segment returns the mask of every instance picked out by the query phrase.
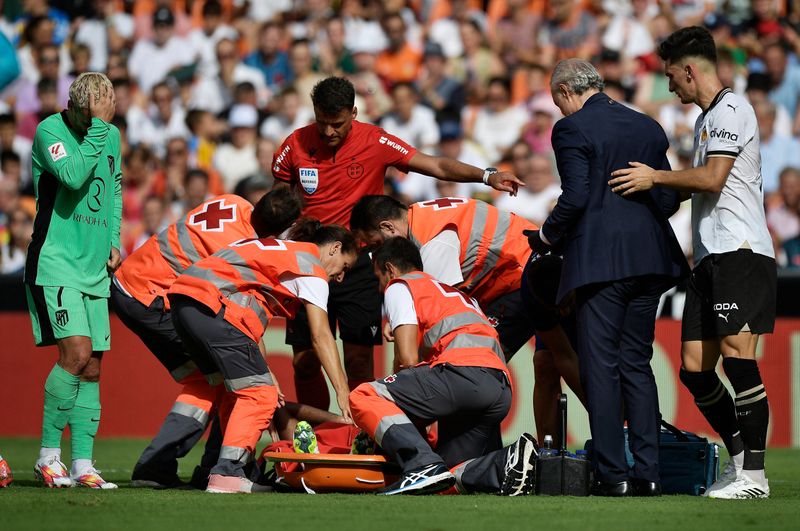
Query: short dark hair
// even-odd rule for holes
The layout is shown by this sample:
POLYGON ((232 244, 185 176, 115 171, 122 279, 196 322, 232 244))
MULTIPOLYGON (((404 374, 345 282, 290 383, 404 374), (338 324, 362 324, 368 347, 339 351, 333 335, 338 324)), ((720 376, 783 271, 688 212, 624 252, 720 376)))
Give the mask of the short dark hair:
POLYGON ((15 162, 21 164, 21 157, 15 152, 9 149, 10 150, 6 150, 0 151, 0 167, 4 166, 10 162, 15 162))
POLYGON ((16 125, 16 117, 14 113, 3 113, 5 114, 0 114, 0 125, 7 124, 16 125))
POLYGON ((384 271, 387 263, 391 263, 402 273, 407 273, 413 271, 423 271, 423 266, 422 259, 419 250, 416 245, 406 238, 398 237, 393 237, 388 239, 378 248, 373 252, 372 259, 373 263, 379 270, 384 271))
POLYGON ((409 90, 414 96, 419 96, 419 91, 415 84, 410 82, 405 81, 401 81, 394 84, 391 89, 391 94, 393 95, 400 89, 405 88, 409 90))
POLYGON ((677 30, 666 38, 658 47, 657 54, 663 60, 673 63, 678 62, 688 57, 701 57, 715 64, 717 60, 716 46, 712 36, 706 28, 698 26, 692 26, 677 30))
POLYGON ((189 182, 195 179, 203 180, 207 185, 209 181, 209 174, 204 170, 200 168, 193 168, 186 173, 184 177, 184 186, 187 186, 189 182))
POLYGON ((278 187, 265 194, 254 206, 251 216, 251 224, 259 237, 278 236, 290 227, 298 218, 302 210, 302 200, 298 194, 289 187, 278 187))
POLYGON ((353 84, 345 78, 332 76, 322 80, 317 83, 312 90, 311 97, 314 107, 318 109, 326 116, 335 116, 339 114, 344 110, 352 110, 355 105, 355 90, 353 84))
POLYGON ((56 80, 50 78, 42 77, 37 83, 37 93, 50 92, 57 92, 58 88, 56 80))
POLYGON ((212 114, 208 111, 203 109, 190 109, 186 115, 185 121, 186 125, 190 132, 195 133, 196 129, 203 117, 207 114, 212 114))
POLYGON ((296 222, 289 233, 289 239, 297 241, 303 241, 313 243, 319 246, 337 241, 342 243, 341 253, 356 253, 358 248, 354 234, 342 226, 333 224, 327 225, 323 225, 316 219, 308 217, 303 217, 296 222))
POLYGON ((403 214, 408 211, 408 207, 396 199, 386 195, 368 195, 362 197, 352 208, 350 220, 350 227, 352 231, 372 231, 379 230, 379 224, 383 221, 403 218, 403 214))
POLYGON ((212 16, 221 16, 223 12, 222 4, 217 0, 206 0, 204 4, 202 9, 202 13, 203 17, 212 16))

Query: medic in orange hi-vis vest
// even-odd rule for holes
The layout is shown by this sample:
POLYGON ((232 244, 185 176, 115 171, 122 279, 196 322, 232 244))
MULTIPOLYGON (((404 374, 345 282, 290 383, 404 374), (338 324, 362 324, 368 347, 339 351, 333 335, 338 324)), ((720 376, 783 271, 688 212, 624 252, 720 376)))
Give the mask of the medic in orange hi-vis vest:
MULTIPOLYGON (((111 297, 115 312, 127 327, 139 336, 148 348, 183 387, 159 432, 140 457, 133 471, 132 484, 138 487, 167 487, 181 485, 177 475, 177 459, 186 455, 200 437, 213 417, 218 389, 212 389, 189 356, 173 324, 166 293, 181 273, 194 264, 233 242, 246 238, 276 236, 283 232, 298 218, 302 207, 300 197, 286 190, 275 190, 265 195, 255 206, 236 195, 224 195, 209 199, 192 210, 182 219, 152 237, 123 261, 112 282, 111 297)), ((192 483, 203 488, 208 474, 208 467, 197 467, 192 483)), ((206 449, 210 455, 204 461, 215 462, 218 449, 218 437, 211 437, 206 449)))
POLYGON ((168 296, 175 326, 192 358, 213 386, 224 381, 227 392, 220 406, 220 420, 224 434, 219 459, 210 471, 207 492, 254 492, 259 487, 246 477, 245 466, 252 461, 255 446, 278 405, 279 394, 259 347, 259 341, 271 319, 276 316, 291 319, 302 305, 308 314, 313 343, 321 364, 332 383, 344 418, 350 420, 347 382, 328 320, 328 280, 340 281, 357 258, 355 239, 350 232, 340 226, 321 226, 317 220, 305 219, 295 225, 289 235, 301 241, 255 238, 238 241, 189 267, 170 287, 168 296))

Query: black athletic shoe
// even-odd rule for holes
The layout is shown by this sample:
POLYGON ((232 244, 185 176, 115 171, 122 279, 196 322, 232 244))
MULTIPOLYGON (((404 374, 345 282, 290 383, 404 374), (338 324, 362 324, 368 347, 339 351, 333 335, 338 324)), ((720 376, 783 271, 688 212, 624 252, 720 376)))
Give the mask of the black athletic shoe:
POLYGON ((416 495, 437 493, 452 487, 455 483, 455 477, 444 464, 432 464, 408 472, 403 475, 401 479, 378 492, 383 495, 408 494, 416 495))
POLYGON ((538 458, 538 444, 535 438, 527 433, 523 433, 518 440, 508 447, 505 464, 503 480, 499 494, 503 496, 515 496, 532 494, 535 489, 536 466, 538 458))
POLYGON ((144 488, 167 489, 184 487, 185 483, 174 473, 169 473, 154 467, 146 465, 136 465, 131 478, 131 487, 144 488))

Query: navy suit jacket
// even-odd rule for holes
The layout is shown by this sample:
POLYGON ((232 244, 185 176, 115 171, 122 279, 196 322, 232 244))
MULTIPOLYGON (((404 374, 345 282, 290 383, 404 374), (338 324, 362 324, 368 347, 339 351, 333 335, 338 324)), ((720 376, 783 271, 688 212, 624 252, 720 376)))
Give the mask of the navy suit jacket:
POLYGON ((552 131, 552 142, 562 183, 562 195, 541 229, 547 240, 556 248, 562 250, 564 259, 558 301, 575 288, 594 283, 613 281, 643 275, 661 275, 677 279, 689 273, 689 267, 668 221, 680 204, 679 192, 659 187, 624 197, 613 192, 608 184, 612 171, 628 167, 630 161, 638 161, 657 169, 670 169, 666 156, 668 141, 663 130, 657 122, 616 102, 601 92, 590 97, 579 111, 558 121, 552 131))

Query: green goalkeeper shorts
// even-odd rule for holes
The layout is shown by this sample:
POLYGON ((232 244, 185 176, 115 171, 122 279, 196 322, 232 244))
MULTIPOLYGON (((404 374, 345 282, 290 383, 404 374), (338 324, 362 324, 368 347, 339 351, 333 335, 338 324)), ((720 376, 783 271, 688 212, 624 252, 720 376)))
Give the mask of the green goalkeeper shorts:
POLYGON ((37 346, 53 345, 59 339, 75 336, 85 336, 91 339, 93 351, 105 351, 110 349, 110 328, 107 298, 89 295, 73 288, 54 286, 41 286, 26 284, 26 293, 35 342, 37 346))

